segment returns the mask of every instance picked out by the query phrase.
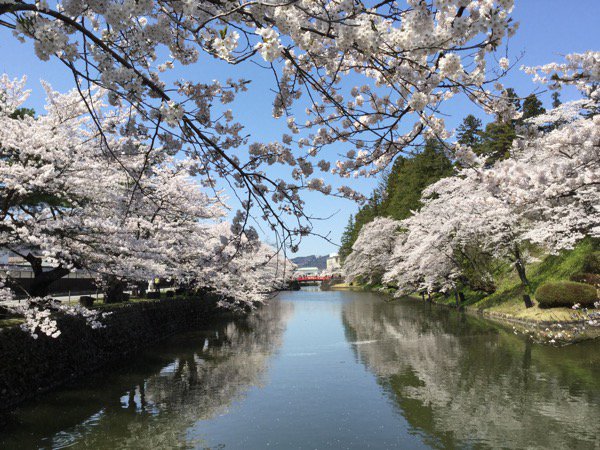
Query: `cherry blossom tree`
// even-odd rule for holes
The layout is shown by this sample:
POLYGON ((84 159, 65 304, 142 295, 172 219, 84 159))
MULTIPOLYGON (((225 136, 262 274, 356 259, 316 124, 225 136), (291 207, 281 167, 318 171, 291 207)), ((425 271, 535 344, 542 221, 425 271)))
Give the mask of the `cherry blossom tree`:
MULTIPOLYGON (((174 260, 173 251, 168 245, 167 235, 173 240, 179 235, 192 233, 198 220, 219 218, 223 210, 198 190, 198 186, 189 179, 189 167, 162 153, 157 156, 143 152, 141 141, 135 141, 131 132, 127 138, 99 133, 92 126, 83 101, 75 91, 61 96, 46 85, 48 96, 47 114, 36 117, 12 118, 15 108, 20 103, 8 98, 2 110, 2 130, 0 134, 3 212, 2 221, 2 246, 30 262, 36 276, 31 295, 43 297, 49 284, 74 269, 87 269, 95 272, 128 273, 136 279, 136 269, 143 268, 147 273, 149 268, 159 274, 166 271, 169 259, 174 260), (108 139, 120 152, 118 160, 106 151, 108 139), (42 259, 55 267, 51 271, 42 271, 42 259)), ((127 116, 119 112, 103 118, 115 127, 127 126, 127 116)), ((5 85, 22 92, 16 85, 4 78, 5 85)), ((98 97, 91 97, 90 101, 99 101, 98 97)))
POLYGON ((514 210, 537 223, 525 236, 532 242, 542 245, 553 252, 572 247, 579 240, 586 236, 600 236, 600 135, 600 52, 567 55, 565 64, 554 64, 528 69, 530 73, 536 73, 537 80, 548 84, 554 90, 573 84, 583 95, 582 99, 563 104, 527 122, 514 143, 510 158, 498 164, 481 178, 494 195, 508 203, 514 210))
MULTIPOLYGON (((537 76, 538 80, 550 83, 554 89, 573 84, 583 93, 584 99, 567 103, 525 122, 513 144, 510 158, 488 166, 467 147, 458 145, 456 155, 463 167, 454 176, 441 179, 423 192, 423 207, 397 225, 401 232, 387 237, 396 239, 393 256, 386 258, 384 281, 398 286, 401 292, 445 292, 456 289, 462 284, 476 290, 493 291, 493 266, 487 266, 495 260, 511 262, 518 274, 525 291, 523 298, 527 307, 532 306, 531 286, 526 273, 526 265, 529 260, 527 247, 534 243, 550 253, 569 248, 585 236, 600 236, 600 209, 598 201, 600 194, 600 145, 598 105, 600 55, 597 51, 566 56, 566 64, 554 64, 526 70, 533 73, 541 72, 552 76, 548 78, 537 76)), ((375 249, 386 237, 368 235, 366 231, 359 239, 364 241, 349 257, 351 270, 368 273, 370 258, 362 256, 365 242, 375 249)))
MULTIPOLYGON (((369 175, 383 169, 398 153, 409 152, 422 136, 448 137, 440 111, 445 101, 460 93, 489 109, 510 109, 510 102, 493 94, 492 83, 511 66, 505 57, 490 69, 488 57, 517 26, 510 17, 514 0, 411 0, 367 5, 357 1, 240 2, 222 3, 203 1, 54 1, 2 0, 0 7, 0 26, 12 31, 17 39, 33 39, 36 54, 41 60, 58 59, 73 76, 75 87, 84 94, 94 86, 106 89, 111 106, 128 106, 135 111, 135 128, 146 126, 158 147, 177 141, 194 162, 197 175, 207 187, 222 179, 234 188, 243 213, 237 225, 247 224, 252 210, 283 236, 285 244, 295 250, 301 237, 311 231, 310 216, 303 211, 302 190, 309 189, 331 194, 332 187, 313 174, 317 169, 342 175, 369 175), (193 64, 213 57, 242 68, 250 61, 259 62, 274 74, 273 116, 285 117, 290 133, 283 135, 280 142, 252 142, 228 107, 247 88, 250 80, 199 80, 168 76, 180 66, 193 64), (293 180, 270 177, 268 168, 276 163, 291 167, 293 180), (343 142, 345 155, 339 160, 326 154, 335 142, 343 142), (357 73, 356 85, 344 81, 351 72, 357 73), (306 105, 305 115, 296 112, 306 105)), ((361 195, 344 185, 334 194, 360 200, 361 195)), ((95 103, 85 103, 92 117, 101 115, 95 103)), ((95 125, 103 132, 103 122, 95 119, 95 125)))
POLYGON ((352 248, 352 252, 346 259, 344 263, 344 274, 346 278, 350 282, 358 278, 369 283, 380 283, 383 275, 390 266, 390 259, 392 255, 396 238, 400 228, 400 221, 395 220, 383 217, 378 217, 364 226, 352 248))
MULTIPOLYGON (((173 157, 173 147, 151 147, 145 127, 136 128, 133 111, 116 108, 104 109, 101 127, 96 127, 85 106, 86 102, 102 106, 103 92, 95 92, 84 98, 76 91, 60 95, 45 84, 48 99, 46 114, 37 116, 15 114, 27 97, 23 80, 10 80, 5 76, 0 79, 0 160, 2 215, 0 226, 0 246, 22 256, 31 264, 35 276, 33 286, 27 293, 31 300, 17 311, 27 318, 25 326, 34 336, 39 332, 56 337, 59 333, 51 312, 83 315, 93 327, 100 326, 98 314, 78 307, 64 306, 45 297, 49 284, 74 270, 84 270, 98 277, 113 279, 145 280, 157 276, 193 280, 195 287, 210 287, 223 296, 222 304, 232 307, 251 307, 277 288, 290 264, 277 251, 259 242, 257 233, 250 227, 234 233, 230 224, 220 222, 226 205, 202 192, 194 178, 195 166, 190 160, 173 157)), ((9 292, 3 289, 3 300, 8 300, 9 292)))
POLYGON ((384 278, 385 281, 398 285, 402 293, 413 291, 432 293, 454 291, 462 284, 467 285, 476 290, 494 290, 488 265, 483 263, 494 250, 498 251, 499 242, 489 242, 487 237, 497 229, 507 229, 506 225, 510 219, 506 214, 506 208, 498 209, 498 202, 491 204, 489 195, 485 196, 472 179, 464 176, 453 176, 441 180, 424 190, 423 207, 408 218, 402 221, 400 227, 405 231, 399 235, 389 269, 384 278))

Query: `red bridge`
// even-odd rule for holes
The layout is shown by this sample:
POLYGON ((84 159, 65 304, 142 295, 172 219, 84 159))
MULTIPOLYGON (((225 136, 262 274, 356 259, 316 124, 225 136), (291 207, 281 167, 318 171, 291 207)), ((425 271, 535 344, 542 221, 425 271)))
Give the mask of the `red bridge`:
POLYGON ((300 276, 295 278, 295 281, 302 282, 307 282, 324 281, 332 279, 334 277, 327 275, 322 276, 316 275, 308 275, 304 276, 300 276))

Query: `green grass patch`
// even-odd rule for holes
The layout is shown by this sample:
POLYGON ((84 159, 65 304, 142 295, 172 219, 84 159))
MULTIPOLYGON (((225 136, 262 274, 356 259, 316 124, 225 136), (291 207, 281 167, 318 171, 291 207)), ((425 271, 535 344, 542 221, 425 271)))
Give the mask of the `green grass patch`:
MULTIPOLYGON (((515 270, 508 264, 499 269, 495 277, 497 286, 497 290, 493 294, 486 296, 465 290, 466 302, 462 305, 471 306, 480 310, 487 310, 507 314, 524 319, 543 321, 559 321, 572 320, 573 309, 563 308, 540 309, 537 305, 530 309, 525 308, 522 297, 525 291, 515 270)), ((598 251, 599 241, 588 238, 582 241, 572 250, 563 251, 557 255, 534 255, 541 260, 532 263, 527 266, 527 273, 533 292, 543 283, 551 281, 561 281, 568 280, 573 275, 582 271, 590 254, 598 251)))
POLYGON ((5 328, 9 328, 17 326, 25 322, 23 321, 25 320, 18 318, 11 318, 7 319, 0 319, 0 329, 5 328))

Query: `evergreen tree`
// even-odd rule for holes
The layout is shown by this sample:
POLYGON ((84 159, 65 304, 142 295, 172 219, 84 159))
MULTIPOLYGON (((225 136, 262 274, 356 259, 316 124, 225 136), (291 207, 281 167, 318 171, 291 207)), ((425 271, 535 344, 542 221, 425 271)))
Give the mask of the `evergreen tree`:
POLYGON ((537 116, 546 112, 545 108, 542 106, 542 102, 533 94, 528 95, 523 102, 521 122, 526 120, 537 116))
POLYGON ((422 152, 407 160, 393 167, 387 192, 387 198, 383 206, 385 216, 400 220, 408 217, 422 206, 420 202, 422 191, 429 185, 443 177, 451 174, 453 170, 452 164, 445 154, 443 146, 438 140, 428 140, 422 152), (398 169, 395 173, 396 166, 398 169))
POLYGON ((553 92, 553 93, 551 97, 552 99, 552 107, 555 108, 559 107, 562 103, 560 99, 560 95, 558 91, 553 92))
POLYGON ((463 121, 457 131, 457 141, 461 144, 469 146, 474 149, 481 143, 482 128, 482 124, 481 120, 470 114, 463 119, 463 121))
POLYGON ((474 149, 476 153, 485 157, 487 165, 491 165, 495 162, 507 158, 513 141, 516 136, 514 123, 497 120, 487 124, 482 137, 481 145, 474 149))
MULTIPOLYGON (((483 133, 480 145, 473 150, 479 155, 486 157, 486 165, 490 165, 499 160, 505 159, 509 156, 509 152, 513 141, 516 136, 514 121, 505 122, 499 118, 492 122, 487 124, 483 133)), ((507 88, 506 93, 509 98, 515 106, 517 110, 521 110, 521 105, 520 100, 516 92, 513 88, 507 88)))
POLYGON ((352 252, 352 246, 356 240, 363 226, 372 221, 377 217, 391 217, 397 219, 402 219, 410 216, 412 212, 420 208, 422 191, 429 185, 443 177, 451 175, 454 167, 445 154, 443 145, 438 140, 431 140, 425 143, 423 151, 410 158, 398 157, 394 163, 390 172, 383 177, 379 186, 375 189, 367 203, 359 209, 355 217, 351 216, 342 236, 339 254, 342 261, 352 252))
POLYGON ((513 88, 507 88, 506 91, 507 96, 514 105, 517 110, 521 110, 521 105, 519 96, 513 88))
POLYGON ((341 245, 339 251, 339 255, 342 261, 351 253, 352 249, 352 245, 354 241, 352 237, 354 233, 354 228, 355 226, 353 214, 349 216, 348 222, 341 237, 341 245))
POLYGON ((13 118, 14 119, 22 119, 26 117, 26 116, 35 117, 35 112, 33 109, 29 108, 17 108, 9 117, 13 118))

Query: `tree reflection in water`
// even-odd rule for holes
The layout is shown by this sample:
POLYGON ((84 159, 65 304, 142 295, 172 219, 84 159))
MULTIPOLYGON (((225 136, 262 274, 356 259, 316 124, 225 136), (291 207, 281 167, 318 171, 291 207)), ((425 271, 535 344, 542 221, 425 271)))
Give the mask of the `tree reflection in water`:
POLYGON ((377 342, 354 346, 357 357, 375 375, 413 428, 431 446, 441 448, 473 447, 510 448, 600 448, 600 358, 594 341, 563 348, 553 348, 532 344, 504 329, 491 327, 491 323, 410 300, 390 303, 357 300, 343 304, 342 316, 349 342, 377 342))
POLYGON ((234 402, 244 396, 251 387, 260 385, 270 358, 280 346, 287 321, 293 312, 293 303, 276 301, 245 319, 223 321, 206 331, 184 334, 149 351, 127 366, 112 370, 108 376, 97 375, 84 383, 53 393, 15 410, 9 419, 9 424, 0 435, 0 448, 147 448, 196 448, 202 445, 202 441, 191 436, 190 430, 197 422, 222 413, 234 402), (49 414, 55 414, 53 421, 46 420, 49 414), (57 409, 64 413, 56 417, 57 409))

